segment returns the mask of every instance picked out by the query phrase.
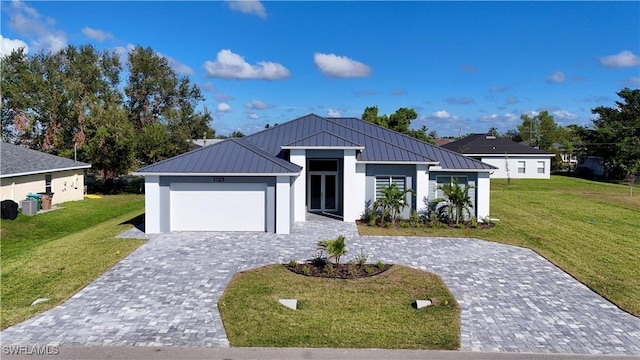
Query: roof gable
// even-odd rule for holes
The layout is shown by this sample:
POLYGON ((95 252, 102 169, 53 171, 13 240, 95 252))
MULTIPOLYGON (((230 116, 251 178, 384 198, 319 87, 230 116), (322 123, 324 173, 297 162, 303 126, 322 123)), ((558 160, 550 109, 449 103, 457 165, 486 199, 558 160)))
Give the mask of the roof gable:
POLYGON ((239 175, 290 174, 299 173, 302 168, 285 160, 274 156, 269 153, 242 139, 231 138, 220 142, 188 152, 166 160, 138 169, 135 173, 146 174, 202 174, 230 174, 239 175))
POLYGON ((48 173, 66 170, 90 168, 90 164, 50 154, 45 153, 9 143, 2 142, 0 145, 0 178, 42 173, 48 173))
POLYGON ((473 154, 478 155, 482 154, 497 155, 502 155, 506 154, 513 155, 521 154, 532 155, 554 155, 552 154, 529 146, 514 142, 502 137, 492 136, 485 134, 472 134, 462 139, 443 145, 442 148, 448 149, 463 154, 473 154))
POLYGON ((286 147, 362 147, 362 145, 323 130, 321 131, 303 138, 295 141, 286 145, 286 147))

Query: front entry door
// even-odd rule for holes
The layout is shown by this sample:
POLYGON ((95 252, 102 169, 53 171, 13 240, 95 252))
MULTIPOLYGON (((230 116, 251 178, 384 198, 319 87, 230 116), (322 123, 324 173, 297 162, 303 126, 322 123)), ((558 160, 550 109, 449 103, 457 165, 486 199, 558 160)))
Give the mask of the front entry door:
POLYGON ((309 173, 309 203, 310 211, 333 211, 337 210, 337 174, 333 173, 314 173, 309 173))

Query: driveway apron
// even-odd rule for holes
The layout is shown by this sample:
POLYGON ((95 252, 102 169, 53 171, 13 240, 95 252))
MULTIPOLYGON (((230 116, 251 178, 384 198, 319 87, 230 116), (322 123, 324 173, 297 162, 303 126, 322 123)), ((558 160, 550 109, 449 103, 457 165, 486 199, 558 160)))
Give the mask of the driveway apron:
MULTIPOLYGON (((309 259, 315 254, 317 241, 346 235, 349 258, 362 252, 373 262, 380 260, 431 271, 441 276, 455 296, 461 308, 461 350, 552 353, 625 354, 640 355, 640 319, 619 309, 531 250, 474 239, 358 236, 355 224, 329 220, 310 215, 309 221, 296 223, 291 234, 190 232, 149 235, 145 244, 63 304, 0 332, 3 345, 170 346, 229 347, 217 307, 217 302, 231 278, 237 272, 272 263, 309 259)), ((131 230, 122 236, 144 236, 131 230)))

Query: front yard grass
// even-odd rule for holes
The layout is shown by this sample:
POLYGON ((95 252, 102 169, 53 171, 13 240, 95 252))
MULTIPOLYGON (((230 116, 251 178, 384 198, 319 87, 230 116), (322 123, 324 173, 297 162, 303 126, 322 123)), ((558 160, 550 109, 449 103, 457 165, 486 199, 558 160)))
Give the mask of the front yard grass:
POLYGON ((144 197, 140 195, 117 195, 60 204, 61 209, 32 216, 21 215, 14 221, 2 220, 2 236, 0 242, 2 267, 0 285, 2 300, 0 327, 3 329, 62 303, 68 299, 145 242, 132 239, 118 239, 113 237, 133 226, 126 223, 140 216, 144 210, 144 197), (40 297, 51 299, 31 307, 32 302, 40 297))
POLYGON ((458 349, 460 344, 460 310, 454 298, 438 276, 430 273, 397 265, 377 276, 347 280, 312 277, 295 274, 281 265, 272 265, 236 274, 217 304, 231 345, 242 347, 306 347, 416 349, 458 349), (435 305, 417 310, 410 305, 415 299, 436 298, 435 305), (282 298, 294 298, 298 300, 298 310, 287 309, 277 301, 282 298))
POLYGON ((603 183, 568 177, 552 176, 550 180, 511 180, 511 185, 507 185, 507 180, 497 179, 491 181, 491 217, 500 219, 492 229, 485 229, 375 228, 359 225, 360 235, 387 235, 443 237, 473 237, 532 249, 601 295, 635 316, 640 316, 640 268, 638 264, 640 257, 640 196, 629 197, 629 186, 603 183))

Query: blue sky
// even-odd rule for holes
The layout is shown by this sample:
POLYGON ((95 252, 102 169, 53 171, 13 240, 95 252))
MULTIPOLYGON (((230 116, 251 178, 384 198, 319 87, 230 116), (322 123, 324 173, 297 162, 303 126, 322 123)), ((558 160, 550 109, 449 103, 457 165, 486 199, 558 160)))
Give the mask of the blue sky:
POLYGON ((365 107, 377 105, 381 113, 392 114, 398 107, 412 107, 420 114, 413 127, 425 126, 445 136, 487 131, 492 125, 502 132, 517 127, 521 113, 531 115, 547 109, 561 125, 592 123, 590 109, 601 105, 613 106, 620 88, 640 88, 640 2, 383 2, 213 1, 173 2, 153 1, 131 2, 1 2, 2 54, 17 46, 27 46, 29 53, 45 50, 56 51, 69 44, 93 44, 99 49, 113 49, 123 55, 134 45, 148 46, 167 58, 176 71, 200 86, 206 99, 205 104, 214 117, 213 127, 222 135, 238 129, 248 135, 267 124, 281 123, 312 112, 324 116, 361 116, 365 107))

